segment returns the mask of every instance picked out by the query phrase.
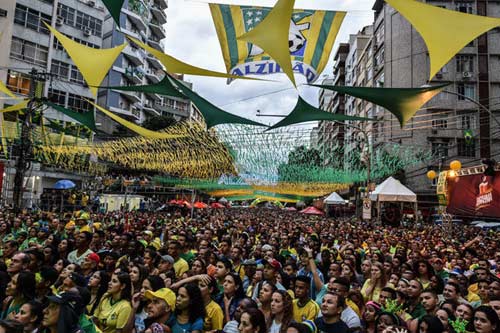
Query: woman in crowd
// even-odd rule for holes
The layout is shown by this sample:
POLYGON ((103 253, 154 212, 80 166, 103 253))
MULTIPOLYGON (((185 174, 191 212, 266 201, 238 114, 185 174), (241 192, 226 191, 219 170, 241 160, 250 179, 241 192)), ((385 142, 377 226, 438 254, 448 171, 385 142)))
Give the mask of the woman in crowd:
POLYGON ((108 284, 110 279, 109 275, 105 271, 101 270, 93 273, 88 282, 88 286, 91 296, 90 302, 87 306, 87 314, 92 317, 103 296, 106 292, 108 288, 108 284))
POLYGON ((479 333, 500 333, 500 320, 497 314, 491 307, 487 306, 480 306, 475 310, 473 318, 474 328, 474 332, 479 333))
POLYGON ((223 294, 219 298, 218 305, 223 309, 224 315, 224 323, 234 319, 234 315, 241 299, 243 299, 245 295, 243 289, 243 285, 239 274, 235 273, 228 273, 225 277, 223 283, 223 294))
POLYGON ((380 291, 385 287, 387 282, 386 280, 386 276, 384 271, 383 264, 379 262, 372 262, 371 273, 370 279, 366 280, 361 290, 365 301, 373 301, 378 302, 379 300, 380 291))
POLYGON ((202 305, 203 301, 199 287, 195 284, 189 283, 179 288, 177 293, 177 297, 175 309, 175 320, 171 330, 172 333, 201 333, 203 329, 203 324, 205 316, 205 309, 202 305))
POLYGON ((278 290, 273 293, 272 297, 271 306, 271 319, 268 325, 268 333, 285 333, 287 329, 288 325, 293 319, 293 304, 291 296, 285 291, 281 290, 278 290))
POLYGON ((401 324, 400 318, 394 314, 389 312, 381 312, 377 317, 375 325, 375 333, 381 333, 387 328, 391 326, 400 326, 401 324))
POLYGON ((277 290, 277 287, 273 284, 267 281, 263 283, 258 296, 259 309, 262 311, 266 320, 266 323, 269 323, 272 315, 271 309, 271 305, 273 293, 277 290))
POLYGON ((197 275, 205 277, 203 279, 199 279, 198 284, 201 294, 205 308, 206 313, 204 321, 203 331, 222 330, 224 322, 224 314, 221 308, 213 299, 217 292, 218 292, 216 279, 207 275, 197 275))
POLYGON ((441 333, 444 331, 444 327, 440 319, 435 316, 429 315, 425 315, 419 319, 418 322, 418 329, 417 333, 441 333))
POLYGON ((240 322, 238 328, 241 333, 266 333, 267 328, 265 319, 263 313, 257 309, 251 308, 244 311, 241 315, 240 322))
POLYGON ((454 315, 450 310, 446 309, 441 309, 441 308, 436 311, 436 317, 442 322, 444 330, 444 332, 450 333, 454 329, 450 326, 450 322, 454 321, 456 319, 454 315))
POLYGON ((130 277, 129 273, 122 272, 117 274, 113 274, 109 283, 108 284, 108 291, 99 304, 99 305, 94 314, 94 321, 98 328, 104 333, 110 333, 114 332, 118 333, 122 333, 122 330, 128 321, 132 311, 131 302, 131 297, 132 289, 130 277))
POLYGON ((381 305, 378 303, 372 301, 368 301, 365 306, 365 310, 362 317, 363 320, 362 323, 364 330, 365 333, 375 333, 376 327, 376 320, 377 316, 381 311, 381 305))
POLYGON ((139 291, 141 290, 143 281, 145 280, 148 275, 148 271, 147 267, 143 265, 136 262, 132 262, 129 266, 129 273, 132 285, 132 293, 134 294, 139 291))
POLYGON ((15 314, 18 312, 23 304, 35 298, 35 288, 36 284, 35 275, 28 271, 21 271, 13 276, 7 286, 6 293, 6 298, 3 303, 3 310, 1 314, 1 319, 14 319, 15 314))
POLYGON ((15 315, 13 319, 23 325, 25 333, 36 333, 42 321, 43 317, 43 307, 41 303, 36 301, 30 301, 23 304, 18 312, 15 315))
POLYGON ((414 263, 413 270, 417 280, 422 284, 424 290, 428 288, 429 287, 431 283, 431 279, 434 275, 434 270, 430 263, 426 260, 420 260, 414 263))

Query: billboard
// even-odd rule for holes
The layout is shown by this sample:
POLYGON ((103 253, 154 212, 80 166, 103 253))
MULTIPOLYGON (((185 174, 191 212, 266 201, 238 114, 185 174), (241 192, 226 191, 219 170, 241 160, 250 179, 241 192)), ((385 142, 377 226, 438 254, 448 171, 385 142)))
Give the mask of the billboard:
POLYGON ((448 201, 447 212, 454 215, 471 216, 500 217, 500 172, 496 171, 494 176, 487 176, 482 173, 478 174, 460 176, 453 179, 448 179, 448 201))
MULTIPOLYGON (((210 8, 228 73, 241 76, 250 75, 264 75, 282 72, 280 66, 273 60, 257 45, 237 40, 238 37, 253 29, 257 25, 268 15, 273 8, 216 4, 211 3, 210 8)), ((289 48, 292 59, 293 71, 306 77, 308 83, 314 82, 320 75, 327 63, 337 34, 347 12, 294 9, 290 24, 289 39, 289 48)))

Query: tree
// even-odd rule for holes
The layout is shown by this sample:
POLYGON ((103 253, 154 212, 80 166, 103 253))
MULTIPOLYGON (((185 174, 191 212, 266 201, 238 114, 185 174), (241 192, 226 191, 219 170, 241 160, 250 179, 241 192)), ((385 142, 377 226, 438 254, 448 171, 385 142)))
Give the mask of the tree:
POLYGON ((171 126, 175 124, 177 122, 176 121, 172 116, 168 115, 163 115, 159 116, 154 116, 147 119, 143 122, 141 126, 147 129, 155 131, 161 130, 171 126))

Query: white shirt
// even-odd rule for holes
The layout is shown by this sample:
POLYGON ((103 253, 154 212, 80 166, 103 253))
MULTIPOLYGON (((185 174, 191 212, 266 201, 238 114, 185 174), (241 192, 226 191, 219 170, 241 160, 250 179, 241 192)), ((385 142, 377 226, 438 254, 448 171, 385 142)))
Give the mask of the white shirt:
POLYGON ((94 252, 89 249, 88 248, 82 255, 78 257, 77 254, 77 250, 75 250, 69 253, 67 258, 69 262, 81 266, 85 259, 89 254, 93 253, 94 252))

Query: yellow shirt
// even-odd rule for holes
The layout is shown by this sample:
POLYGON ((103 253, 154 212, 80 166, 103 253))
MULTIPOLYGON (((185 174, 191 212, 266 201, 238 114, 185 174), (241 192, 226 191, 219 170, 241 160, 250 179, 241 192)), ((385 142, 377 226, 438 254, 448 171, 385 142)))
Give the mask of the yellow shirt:
POLYGON ((382 288, 378 287, 374 287, 371 295, 367 295, 367 293, 366 292, 370 283, 371 279, 367 279, 364 284, 360 292, 361 292, 365 302, 366 302, 370 301, 379 302, 379 298, 380 294, 382 288))
POLYGON ((206 314, 204 320, 203 331, 219 330, 223 330, 223 325, 224 315, 222 310, 220 306, 212 300, 205 306, 206 314))
POLYGON ((95 317, 99 320, 97 325, 103 333, 110 333, 114 332, 118 329, 122 329, 126 324, 132 312, 132 308, 130 302, 126 300, 121 300, 114 304, 113 305, 111 301, 111 297, 107 297, 102 299, 99 305, 94 314, 95 317))
POLYGON ((303 306, 299 307, 298 303, 299 299, 295 299, 293 302, 293 317, 296 322, 300 323, 305 320, 310 320, 314 321, 317 317, 320 311, 320 307, 319 306, 316 302, 311 299, 303 306))
POLYGON ((189 270, 189 266, 187 262, 184 259, 180 258, 173 264, 173 265, 175 273, 177 278, 180 278, 182 275, 183 274, 189 270))

